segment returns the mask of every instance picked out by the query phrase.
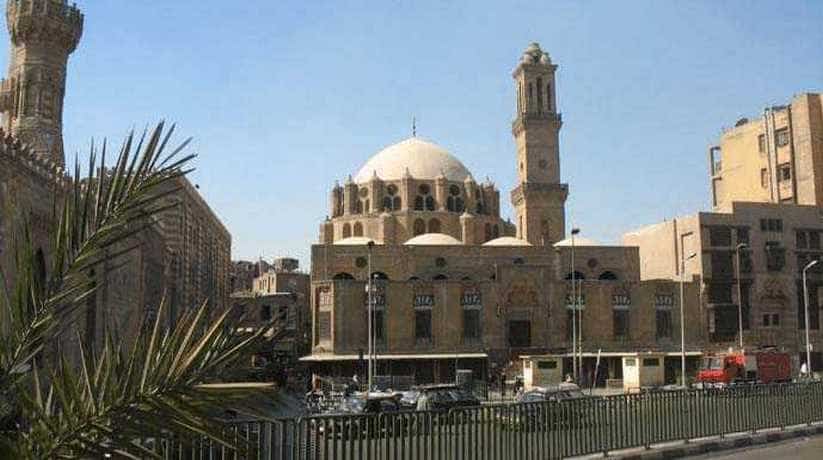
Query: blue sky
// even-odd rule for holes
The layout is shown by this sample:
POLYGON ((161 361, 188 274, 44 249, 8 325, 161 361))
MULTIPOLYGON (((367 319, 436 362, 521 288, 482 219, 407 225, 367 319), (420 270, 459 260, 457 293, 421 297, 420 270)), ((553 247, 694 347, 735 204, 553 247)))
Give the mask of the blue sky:
POLYGON ((615 243, 626 230, 709 207, 706 150, 722 129, 743 116, 755 116, 767 105, 786 102, 794 93, 823 90, 823 1, 590 2, 586 1, 474 2, 412 1, 404 2, 147 0, 138 2, 80 0, 86 19, 84 36, 70 63, 64 119, 67 156, 86 155, 91 137, 119 141, 130 127, 141 128, 162 118, 178 123, 180 137, 193 136, 198 157, 193 179, 232 233, 234 259, 293 255, 305 262, 326 212, 328 191, 334 181, 356 171, 374 152, 409 135, 412 115, 418 119, 418 134, 453 151, 480 180, 490 175, 500 188, 504 215, 511 215, 508 194, 515 180, 514 146, 509 127, 515 107, 510 73, 527 43, 537 40, 558 65, 558 102, 565 123, 561 135, 561 176, 571 186, 566 215, 590 238, 615 243))

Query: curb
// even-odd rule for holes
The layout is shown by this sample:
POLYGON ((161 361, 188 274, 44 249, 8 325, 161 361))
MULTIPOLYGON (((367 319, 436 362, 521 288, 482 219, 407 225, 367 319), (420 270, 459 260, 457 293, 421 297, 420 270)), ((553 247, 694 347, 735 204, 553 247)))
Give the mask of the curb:
POLYGON ((672 446, 656 447, 640 452, 623 453, 617 452, 609 453, 608 458, 614 458, 624 460, 662 460, 688 457, 736 449, 758 445, 770 444, 797 438, 814 436, 823 434, 823 424, 813 426, 804 426, 775 431, 761 432, 752 434, 748 433, 730 434, 723 438, 714 438, 706 440, 692 441, 672 446))

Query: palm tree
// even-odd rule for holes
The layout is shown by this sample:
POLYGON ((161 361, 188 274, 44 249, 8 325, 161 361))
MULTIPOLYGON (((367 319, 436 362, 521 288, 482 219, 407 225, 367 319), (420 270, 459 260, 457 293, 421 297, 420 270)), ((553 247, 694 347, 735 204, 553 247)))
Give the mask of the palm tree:
POLYGON ((86 300, 96 289, 90 274, 94 266, 117 258, 134 249, 132 236, 152 223, 152 218, 168 208, 166 196, 175 192, 176 179, 188 173, 193 155, 184 153, 190 139, 173 148, 168 147, 174 130, 161 123, 138 139, 131 133, 127 137, 112 168, 105 168, 106 144, 101 147, 99 164, 96 149, 92 147, 87 173, 81 181, 80 163, 75 163, 73 181, 57 200, 54 227, 51 232, 49 264, 34 249, 29 224, 23 220, 14 238, 15 277, 13 286, 6 286, 6 277, 0 278, 0 458, 58 458, 99 457, 105 454, 130 458, 158 457, 154 450, 143 447, 145 439, 179 439, 208 438, 229 448, 240 448, 222 434, 225 426, 212 415, 226 406, 250 411, 245 398, 272 388, 266 383, 220 383, 221 374, 245 361, 251 351, 258 346, 268 328, 260 328, 255 334, 237 335, 235 326, 237 318, 227 310, 210 318, 205 304, 187 311, 170 328, 163 320, 166 302, 161 303, 153 323, 140 331, 132 344, 123 344, 107 336, 98 350, 89 349, 79 336, 80 356, 52 355, 50 345, 61 335, 74 332, 75 320, 82 312, 86 300))

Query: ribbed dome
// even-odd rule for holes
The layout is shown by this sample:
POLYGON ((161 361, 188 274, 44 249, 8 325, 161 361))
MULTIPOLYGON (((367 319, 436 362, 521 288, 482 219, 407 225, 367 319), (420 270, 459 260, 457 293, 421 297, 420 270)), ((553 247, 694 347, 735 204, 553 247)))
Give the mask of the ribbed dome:
POLYGON ((442 174, 450 181, 463 181, 471 175, 467 168, 444 148, 416 137, 412 137, 383 149, 367 161, 354 178, 355 183, 361 184, 369 181, 375 173, 383 181, 400 180, 407 172, 415 179, 433 180, 442 174))
POLYGON ((414 237, 408 240, 403 244, 408 245, 458 245, 462 244, 461 242, 452 236, 440 233, 426 233, 414 237))

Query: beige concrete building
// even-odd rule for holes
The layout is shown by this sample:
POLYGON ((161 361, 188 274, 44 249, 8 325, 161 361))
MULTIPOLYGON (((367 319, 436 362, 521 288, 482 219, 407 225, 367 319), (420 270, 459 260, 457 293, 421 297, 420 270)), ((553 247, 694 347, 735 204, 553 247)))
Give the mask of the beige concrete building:
MULTIPOLYGON (((679 279, 684 273, 687 279, 699 278, 703 317, 692 326, 706 327, 707 349, 719 351, 738 344, 738 307, 742 301, 744 348, 774 346, 796 354, 798 361, 805 342, 804 335, 805 322, 801 271, 810 261, 822 259, 821 237, 823 233, 822 208, 811 206, 734 202, 729 212, 703 212, 644 227, 624 235, 624 243, 639 247, 641 265, 640 274, 643 279, 679 279), (681 261, 685 269, 681 273, 681 261)), ((811 341, 815 350, 823 349, 823 337, 820 333, 821 288, 823 284, 823 273, 818 265, 809 271, 809 292, 811 341)), ((820 351, 815 351, 812 358, 815 369, 821 369, 820 351)))
POLYGON ((728 210, 734 201, 742 201, 823 206, 823 110, 820 93, 802 93, 792 99, 788 105, 765 108, 762 117, 739 120, 734 127, 723 131, 718 144, 709 148, 709 158, 713 205, 716 210, 728 210))
MULTIPOLYGON (((564 373, 572 372, 572 323, 580 330, 584 355, 583 380, 593 376, 596 351, 608 352, 597 380, 602 385, 607 378, 620 379, 622 374, 621 354, 654 351, 665 356, 667 381, 673 381, 679 367, 679 301, 677 284, 670 280, 641 281, 638 248, 601 245, 578 237, 573 250, 565 235, 564 205, 569 188, 560 181, 559 134, 562 119, 557 107, 554 79, 557 68, 537 44, 531 44, 524 52, 513 74, 516 90, 516 117, 511 129, 517 146, 511 162, 519 176, 511 196, 517 217, 514 225, 500 217, 499 192, 492 183, 479 184, 455 156, 433 143, 413 137, 378 152, 342 186, 334 185, 330 199, 330 217, 320 227, 320 244, 312 246, 312 353, 304 358, 319 374, 352 376, 352 372, 365 372, 362 356, 367 351, 368 297, 365 287, 370 276, 374 281, 374 325, 380 374, 411 375, 418 382, 453 380, 456 368, 474 369, 480 377, 512 366, 522 354, 558 353, 564 356, 564 373), (571 279, 577 279, 574 293, 571 279)), ((697 283, 687 282, 685 308, 689 318, 700 318, 697 283)), ((690 328, 689 344, 697 344, 704 340, 702 328, 690 328)), ((700 354, 696 345, 689 352, 700 354)))
MULTIPOLYGON (((0 266, 9 284, 14 283, 13 234, 24 218, 32 224, 32 237, 40 257, 48 263, 50 250, 50 233, 54 228, 55 204, 59 208, 59 198, 71 185, 73 179, 64 173, 62 122, 68 57, 76 48, 82 34, 84 17, 78 8, 61 0, 8 0, 6 7, 6 18, 11 40, 10 60, 7 78, 0 82, 0 109, 4 131, 0 132, 0 266)), ((143 319, 152 320, 164 294, 171 300, 170 321, 182 308, 190 308, 206 300, 217 308, 228 305, 230 250, 230 235, 190 182, 182 177, 176 185, 180 190, 166 199, 179 205, 156 217, 153 225, 135 235, 120 247, 136 246, 133 250, 110 263, 102 264, 91 271, 98 289, 78 327, 89 343, 100 344, 105 330, 126 342, 144 325, 143 319)), ((72 347, 75 336, 73 330, 61 345, 72 347)))
POLYGON ((299 261, 291 258, 277 258, 271 265, 262 260, 254 265, 261 267, 269 267, 261 275, 253 279, 252 289, 231 293, 232 305, 238 315, 245 315, 245 319, 240 326, 245 328, 256 329, 275 319, 276 330, 270 335, 272 340, 266 344, 266 348, 257 354, 269 360, 277 358, 292 362, 309 351, 311 319, 310 302, 310 283, 309 274, 299 270, 299 261))

